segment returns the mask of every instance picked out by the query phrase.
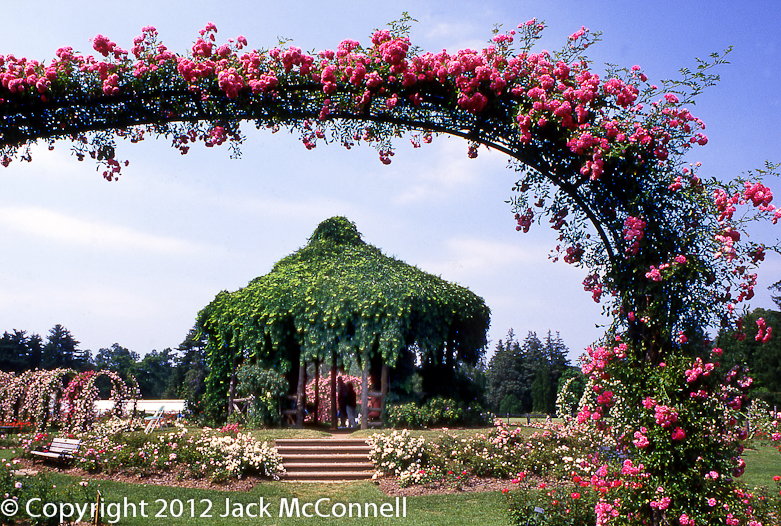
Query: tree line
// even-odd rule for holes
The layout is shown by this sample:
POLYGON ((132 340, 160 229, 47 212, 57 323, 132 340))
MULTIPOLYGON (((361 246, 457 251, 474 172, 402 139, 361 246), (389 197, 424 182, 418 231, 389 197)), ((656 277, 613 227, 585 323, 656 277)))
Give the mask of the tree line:
MULTIPOLYGON (((4 332, 0 340, 0 371, 17 373, 33 369, 71 368, 77 371, 105 369, 115 372, 125 379, 129 373, 136 377, 142 397, 148 399, 174 398, 189 400, 196 405, 203 395, 207 370, 204 339, 193 328, 176 349, 154 350, 143 356, 116 343, 95 353, 79 348, 80 342, 63 326, 58 324, 51 329, 45 339, 38 334, 16 329, 4 332)), ((556 395, 567 378, 576 377, 581 390, 586 383, 579 368, 571 364, 567 356, 569 350, 558 333, 549 332, 541 339, 531 331, 521 343, 511 328, 505 339, 499 340, 490 361, 467 376, 470 380, 469 394, 498 414, 555 413, 556 395)), ((743 317, 743 333, 721 332, 713 343, 723 351, 720 361, 725 370, 737 366, 748 368, 753 379, 749 395, 781 408, 781 296, 773 296, 779 310, 757 308, 743 317), (756 341, 757 323, 760 317, 775 331, 767 342, 756 341)), ((103 385, 101 394, 107 397, 110 386, 103 385)), ((773 287, 781 292, 781 281, 773 287)), ((395 385, 404 380, 396 378, 395 385)))
MULTIPOLYGON (((142 399, 176 399, 199 400, 203 393, 206 374, 205 343, 193 329, 176 349, 153 350, 142 357, 137 353, 116 343, 95 353, 79 348, 80 343, 65 326, 57 324, 49 332, 44 341, 40 335, 17 329, 5 332, 0 339, 0 371, 18 373, 29 370, 42 369, 70 368, 79 372, 106 369, 117 373, 125 380, 130 375, 136 378, 142 399)), ((110 392, 109 382, 99 383, 102 397, 107 397, 110 392)))
POLYGON ((506 338, 496 343, 495 352, 487 366, 486 375, 486 401, 490 409, 500 414, 545 413, 555 415, 555 404, 560 385, 568 378, 581 375, 580 370, 571 365, 567 355, 568 349, 557 332, 555 336, 550 330, 542 340, 531 330, 521 344, 515 336, 514 332, 511 328, 506 338))

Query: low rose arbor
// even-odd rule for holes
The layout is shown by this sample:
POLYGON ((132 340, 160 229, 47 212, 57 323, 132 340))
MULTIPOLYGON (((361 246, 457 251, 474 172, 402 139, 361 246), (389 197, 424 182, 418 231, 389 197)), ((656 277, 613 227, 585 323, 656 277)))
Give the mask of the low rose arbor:
MULTIPOLYGON (((241 362, 249 361, 291 373, 291 379, 297 379, 297 425, 303 426, 307 362, 316 364, 314 385, 319 385, 319 363, 331 363, 330 392, 336 393, 337 365, 357 364, 362 372, 359 391, 362 408, 368 408, 369 376, 372 362, 377 363, 381 398, 387 394, 389 369, 406 356, 415 355, 408 361, 420 363, 424 386, 429 394, 454 383, 457 363, 477 364, 484 351, 490 313, 482 298, 465 288, 445 281, 396 259, 383 255, 379 249, 364 242, 353 223, 343 217, 333 217, 319 224, 306 246, 275 264, 271 272, 252 281, 244 288, 232 293, 222 292, 198 315, 197 326, 207 335, 210 373, 206 380, 207 390, 204 401, 215 419, 225 418, 235 389, 236 368, 241 362)), ((336 426, 336 397, 329 399, 331 424, 336 426)), ((361 428, 367 428, 367 411, 363 410, 361 428)), ((325 405, 315 390, 315 405, 325 405)))
POLYGON ((476 156, 481 144, 508 154, 520 174, 513 200, 518 230, 527 231, 545 215, 559 235, 558 253, 565 262, 589 269, 583 286, 614 320, 604 340, 592 348, 585 369, 592 383, 578 413, 582 425, 595 426, 630 457, 632 465, 612 470, 607 464, 587 486, 594 499, 592 519, 599 524, 759 524, 751 498, 734 482, 742 469, 740 442, 744 391, 752 380, 743 369, 723 371, 707 334, 717 328, 735 326, 762 341, 769 331, 740 327, 742 302, 752 297, 757 267, 771 247, 745 236, 748 220, 776 221, 781 215, 763 178, 777 171, 772 164, 729 181, 714 178, 685 158, 692 147, 707 144, 702 122, 688 110, 695 97, 718 79, 711 68, 725 61, 718 53, 677 80, 651 84, 640 66, 595 72, 584 53, 599 37, 582 28, 571 35, 559 53, 535 52, 532 47, 545 25, 532 20, 509 32, 495 32, 485 49, 430 53, 416 48, 409 39, 409 17, 375 32, 367 46, 346 39, 335 48, 310 55, 293 46, 250 52, 243 36, 218 45, 215 26, 207 24, 188 53, 180 56, 163 47, 154 28, 145 28, 128 53, 102 35, 93 40, 97 58, 61 48, 49 64, 7 54, 0 59, 0 160, 6 165, 16 158, 30 160, 30 144, 69 139, 79 159, 89 156, 106 165, 105 178, 115 179, 123 164, 116 156, 117 136, 135 142, 148 136, 165 137, 184 154, 193 143, 238 145, 243 139, 239 122, 247 120, 262 128, 297 130, 307 149, 322 143, 373 144, 385 164, 391 161, 393 139, 408 132, 414 147, 430 141, 434 134, 448 133, 468 140, 468 156, 476 156))
POLYGON ((117 417, 123 417, 128 400, 139 398, 138 387, 132 375, 127 383, 114 372, 105 370, 78 373, 72 369, 59 368, 54 370, 33 370, 18 374, 0 372, 0 422, 28 421, 38 429, 43 430, 50 424, 61 426, 73 431, 82 431, 90 428, 96 419, 95 401, 99 399, 99 392, 95 382, 99 377, 106 377, 112 383, 111 398, 114 403, 112 414, 117 417))

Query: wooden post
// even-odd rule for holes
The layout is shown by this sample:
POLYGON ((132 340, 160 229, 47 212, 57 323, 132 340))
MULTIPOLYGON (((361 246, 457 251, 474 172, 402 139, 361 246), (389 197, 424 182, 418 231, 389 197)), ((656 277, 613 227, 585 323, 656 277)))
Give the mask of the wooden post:
POLYGON ((336 386, 337 382, 337 371, 336 352, 335 349, 332 353, 332 359, 330 383, 331 387, 330 413, 331 415, 331 429, 335 430, 338 429, 337 400, 336 386))
POLYGON ((368 353, 365 353, 362 358, 362 382, 361 405, 362 408, 361 413, 361 429, 363 430, 368 429, 368 396, 369 388, 368 384, 369 362, 369 358, 368 353))
POLYGON ((381 415, 381 421, 385 423, 385 414, 386 408, 385 403, 389 388, 389 368, 387 364, 383 363, 381 371, 381 397, 380 401, 381 415))
POLYGON ((298 385, 297 394, 297 403, 296 426, 298 428, 303 428, 304 420, 304 412, 306 400, 305 399, 306 394, 305 390, 306 380, 306 362, 302 360, 299 365, 298 385))

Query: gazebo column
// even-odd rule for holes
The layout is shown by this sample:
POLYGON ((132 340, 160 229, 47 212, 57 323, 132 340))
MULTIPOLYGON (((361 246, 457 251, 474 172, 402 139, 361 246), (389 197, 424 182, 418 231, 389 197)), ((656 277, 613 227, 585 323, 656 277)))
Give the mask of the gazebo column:
POLYGON ((362 364, 361 403, 362 410, 361 411, 361 430, 368 429, 368 393, 369 389, 368 382, 369 368, 370 366, 368 352, 362 354, 362 364))
POLYGON ((306 362, 302 360, 299 365, 298 385, 297 392, 297 402, 296 425, 298 428, 302 428, 304 423, 304 412, 306 400, 306 394, 305 390, 306 380, 306 362))
POLYGON ((337 364, 336 351, 332 350, 332 360, 330 376, 331 397, 330 402, 331 429, 338 429, 337 401, 337 394, 336 390, 337 378, 337 364))
POLYGON ((381 397, 380 401, 381 415, 381 421, 384 422, 385 420, 385 403, 389 388, 389 368, 387 364, 383 363, 381 371, 381 397))
POLYGON ((318 357, 314 363, 315 370, 314 375, 314 401, 315 411, 313 421, 316 425, 319 423, 320 392, 319 393, 320 373, 320 361, 318 357))

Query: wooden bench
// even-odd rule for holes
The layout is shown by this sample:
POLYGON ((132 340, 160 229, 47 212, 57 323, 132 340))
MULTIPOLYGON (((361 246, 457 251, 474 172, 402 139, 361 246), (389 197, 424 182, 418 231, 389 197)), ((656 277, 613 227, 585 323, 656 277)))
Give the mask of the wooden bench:
POLYGON ((74 439, 54 438, 46 451, 30 451, 31 454, 42 457, 59 461, 65 461, 73 459, 73 455, 79 448, 82 441, 79 439, 74 439))

